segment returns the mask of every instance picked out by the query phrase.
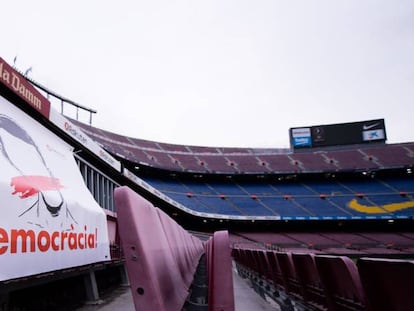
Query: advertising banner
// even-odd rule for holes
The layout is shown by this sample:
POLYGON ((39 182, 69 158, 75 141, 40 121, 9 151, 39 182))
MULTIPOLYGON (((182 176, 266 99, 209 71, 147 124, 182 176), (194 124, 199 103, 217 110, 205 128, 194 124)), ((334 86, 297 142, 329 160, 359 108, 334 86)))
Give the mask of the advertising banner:
POLYGON ((121 164, 107 152, 102 148, 86 134, 77 126, 71 122, 57 111, 51 108, 50 115, 50 121, 63 130, 66 134, 70 136, 79 142, 95 154, 101 159, 115 169, 119 171, 121 170, 121 164))
POLYGON ((15 70, 9 65, 0 57, 0 83, 4 85, 11 90, 21 98, 28 104, 39 112, 47 118, 49 117, 50 108, 50 102, 30 83, 19 73, 15 70))
POLYGON ((72 153, 72 147, 6 100, 0 96, 0 257, 0 281, 32 275, 97 262, 110 260, 108 234, 105 213, 92 197, 84 182, 72 153))
POLYGON ((290 129, 291 137, 291 145, 294 149, 306 147, 309 148, 346 145, 359 144, 365 144, 373 142, 385 142, 387 138, 384 119, 375 119, 373 120, 361 121, 335 124, 311 126, 312 127, 292 128, 290 129))
POLYGON ((291 135, 294 148, 295 147, 309 147, 312 145, 311 136, 311 132, 310 128, 295 128, 291 129, 291 135))
POLYGON ((365 141, 384 140, 385 138, 385 134, 383 129, 373 129, 375 130, 371 130, 363 131, 363 140, 365 141))

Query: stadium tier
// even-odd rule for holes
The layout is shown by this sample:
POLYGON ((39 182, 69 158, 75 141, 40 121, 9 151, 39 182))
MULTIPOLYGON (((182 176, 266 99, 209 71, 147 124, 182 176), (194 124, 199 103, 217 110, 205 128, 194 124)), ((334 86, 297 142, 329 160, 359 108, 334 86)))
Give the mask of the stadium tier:
POLYGON ((278 216, 281 220, 304 219, 368 219, 379 218, 384 219, 413 217, 414 205, 411 195, 414 191, 414 180, 410 178, 391 178, 386 179, 370 178, 359 180, 354 179, 323 181, 283 182, 275 181, 257 182, 229 181, 225 182, 209 181, 199 182, 192 180, 171 179, 167 177, 161 179, 146 177, 146 182, 176 201, 196 211, 217 214, 249 216, 278 216))
POLYGON ((138 165, 142 164, 179 172, 238 174, 266 174, 334 172, 365 171, 382 169, 411 168, 414 164, 414 143, 388 144, 375 144, 329 147, 298 151, 292 152, 288 149, 219 148, 210 147, 184 146, 152 142, 133 138, 125 137, 72 120, 76 124, 108 151, 113 152, 121 158, 130 159, 138 165))
POLYGON ((355 256, 370 255, 409 256, 412 254, 414 246, 414 240, 409 236, 410 232, 394 232, 390 233, 378 232, 352 232, 330 231, 326 232, 311 233, 309 232, 283 232, 273 233, 269 232, 265 233, 237 232, 233 232, 230 238, 231 244, 236 248, 243 248, 247 245, 251 247, 276 250, 282 251, 321 254, 342 255, 355 256))
POLYGON ((253 249, 234 248, 233 254, 239 274, 250 280, 255 291, 264 297, 269 296, 278 302, 281 310, 313 310, 352 311, 408 311, 414 308, 410 281, 414 273, 414 262, 409 260, 369 258, 363 257, 354 261, 346 256, 340 256, 312 254, 253 249))
POLYGON ((414 190, 414 182, 410 175, 414 163, 413 152, 414 144, 373 144, 329 147, 296 151, 276 149, 222 148, 172 145, 124 137, 81 123, 77 123, 81 128, 98 142, 104 148, 118 158, 128 160, 130 168, 150 185, 173 200, 194 211, 206 214, 264 218, 285 220, 350 219, 412 219, 414 202, 411 196, 414 190), (172 179, 168 177, 171 172, 220 176, 224 175, 231 176, 227 181, 176 177, 172 179), (391 170, 400 170, 400 175, 375 177, 376 172, 385 172, 391 170), (144 173, 149 168, 163 170, 167 173, 159 177, 144 173), (237 179, 238 176, 274 176, 270 178, 243 180, 237 179), (314 176, 324 174, 332 178, 314 178, 303 180, 299 176, 314 176), (344 174, 348 174, 347 178, 338 178, 344 174))

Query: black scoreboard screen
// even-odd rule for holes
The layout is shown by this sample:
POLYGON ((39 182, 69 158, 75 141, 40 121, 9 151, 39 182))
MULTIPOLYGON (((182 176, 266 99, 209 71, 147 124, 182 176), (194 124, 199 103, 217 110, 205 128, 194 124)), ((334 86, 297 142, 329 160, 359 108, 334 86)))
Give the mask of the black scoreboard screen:
POLYGON ((377 142, 386 142, 386 132, 384 119, 378 119, 374 120, 337 124, 312 126, 293 128, 289 129, 291 146, 295 149, 341 145, 358 144, 377 142))

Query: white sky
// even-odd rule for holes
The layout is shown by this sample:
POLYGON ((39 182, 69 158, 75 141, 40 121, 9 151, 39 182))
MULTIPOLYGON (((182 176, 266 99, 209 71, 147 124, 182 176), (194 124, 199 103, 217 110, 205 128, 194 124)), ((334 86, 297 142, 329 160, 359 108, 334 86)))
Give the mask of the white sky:
MULTIPOLYGON (((17 54, 16 66, 23 71, 33 68, 29 76, 58 93, 88 107, 98 110, 92 122, 95 126, 129 136, 163 142, 193 145, 239 147, 289 147, 288 130, 292 127, 358 121, 385 118, 389 143, 414 141, 414 127, 412 123, 414 108, 414 0, 302 0, 274 0, 132 1, 75 0, 67 1, 45 0, 14 0, 1 3, 0 56, 11 64, 17 54)), ((80 120, 88 120, 87 114, 81 113, 80 120)))

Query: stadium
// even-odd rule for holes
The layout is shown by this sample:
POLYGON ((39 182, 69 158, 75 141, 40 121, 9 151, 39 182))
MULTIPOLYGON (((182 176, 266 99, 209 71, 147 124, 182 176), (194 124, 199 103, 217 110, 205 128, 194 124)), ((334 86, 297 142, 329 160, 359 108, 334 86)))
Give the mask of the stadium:
POLYGON ((237 303, 233 288, 234 271, 250 285, 252 293, 280 310, 413 310, 412 286, 414 246, 414 183, 413 178, 414 146, 412 142, 388 144, 384 119, 380 119, 290 128, 291 148, 226 148, 171 144, 123 136, 63 115, 63 105, 70 105, 89 112, 93 111, 59 95, 21 73, 0 58, 0 136, 2 183, 1 192, 0 260, 2 268, 0 283, 0 310, 74 310, 86 303, 98 305, 121 286, 128 287, 136 310, 235 310, 237 303), (61 112, 51 105, 52 97, 63 103, 61 112))

